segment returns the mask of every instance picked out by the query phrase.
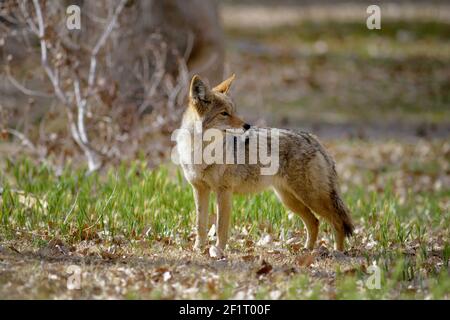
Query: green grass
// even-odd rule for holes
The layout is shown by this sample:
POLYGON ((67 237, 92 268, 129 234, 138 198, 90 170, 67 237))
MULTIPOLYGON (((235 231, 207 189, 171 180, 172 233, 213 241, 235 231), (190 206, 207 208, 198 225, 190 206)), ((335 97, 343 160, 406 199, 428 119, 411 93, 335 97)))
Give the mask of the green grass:
MULTIPOLYGON (((84 170, 72 171, 69 167, 57 178, 46 166, 34 167, 30 161, 25 159, 18 164, 8 163, 6 170, 12 173, 16 182, 14 187, 48 202, 48 207, 44 208, 38 200, 32 207, 20 206, 19 194, 10 191, 8 183, 4 181, 4 188, 1 221, 5 230, 41 231, 55 237, 61 237, 66 240, 73 241, 81 240, 84 230, 88 228, 96 232, 104 232, 112 237, 119 235, 132 238, 153 240, 163 237, 175 237, 186 241, 192 230, 194 219, 194 204, 190 188, 178 170, 175 179, 169 179, 167 167, 152 171, 147 169, 145 163, 136 162, 129 166, 124 165, 101 176, 94 174, 87 176, 84 170), (35 213, 30 216, 30 210, 35 213)), ((271 228, 297 228, 301 226, 297 220, 293 221, 289 220, 282 206, 271 193, 267 193, 251 198, 240 197, 235 200, 233 222, 242 221, 253 221, 250 231, 252 235, 257 236, 265 229, 257 226, 271 225, 271 228)))
POLYGON ((258 41, 281 44, 288 48, 300 45, 314 44, 318 41, 326 41, 331 52, 347 54, 351 51, 355 56, 369 57, 366 45, 373 43, 380 45, 392 53, 412 55, 438 56, 442 58, 448 58, 449 48, 450 28, 447 23, 431 21, 419 21, 385 20, 380 30, 368 30, 364 22, 348 22, 332 20, 326 21, 318 21, 306 20, 293 25, 284 25, 269 29, 228 27, 228 34, 232 37, 249 38, 258 41), (437 43, 440 43, 440 51, 437 43))
POLYGON ((244 87, 236 97, 238 108, 250 117, 257 109, 260 114, 265 112, 268 123, 275 126, 288 121, 291 126, 310 122, 330 124, 338 123, 351 125, 358 121, 368 124, 389 122, 402 123, 411 128, 427 123, 444 125, 448 123, 450 104, 448 68, 450 58, 449 23, 430 21, 383 20, 382 30, 368 30, 364 22, 346 22, 337 20, 317 21, 306 19, 292 25, 283 25, 272 28, 243 27, 231 25, 226 26, 229 42, 229 54, 233 68, 246 71, 237 77, 240 87, 244 87), (255 99, 256 94, 261 95, 260 99, 255 99))
MULTIPOLYGON (((304 241, 305 237, 300 219, 289 216, 273 194, 268 192, 251 197, 236 196, 234 204, 229 264, 212 271, 211 279, 202 284, 197 282, 190 285, 199 287, 192 297, 203 298, 232 298, 246 286, 246 294, 253 298, 328 299, 430 298, 436 299, 449 298, 450 286, 448 259, 450 254, 448 209, 441 203, 449 200, 449 191, 430 193, 408 193, 406 203, 393 190, 392 183, 388 183, 384 190, 368 192, 364 186, 354 186, 344 195, 357 225, 357 234, 349 241, 348 262, 330 258, 316 258, 314 265, 288 275, 283 268, 296 267, 296 258, 303 254, 290 248, 284 241, 294 232, 304 241), (254 264, 243 273, 235 272, 236 266, 244 255, 255 253, 255 257, 266 257, 274 266, 274 271, 263 278, 246 279, 254 264), (269 234, 279 243, 278 250, 288 249, 280 261, 267 256, 267 248, 260 249, 253 246, 263 234, 269 234), (381 289, 369 290, 365 285, 369 274, 366 268, 375 262, 381 269, 381 289)), ((153 170, 147 169, 144 163, 137 161, 102 174, 87 175, 83 169, 65 168, 60 176, 56 176, 50 169, 25 159, 8 163, 1 182, 4 187, 0 209, 0 239, 4 246, 12 245, 25 251, 35 252, 47 247, 52 239, 59 239, 69 246, 78 247, 87 242, 99 247, 110 246, 120 239, 126 239, 124 247, 130 261, 154 255, 168 260, 163 264, 175 274, 179 263, 170 260, 173 254, 185 257, 192 269, 199 262, 207 269, 216 262, 195 255, 191 252, 195 217, 191 190, 178 171, 174 174, 164 167, 153 170), (23 191, 22 196, 38 200, 33 203, 26 202, 15 189, 23 191)), ((128 285, 121 298, 153 298, 182 297, 181 293, 167 293, 165 287, 157 284, 148 291, 128 285)), ((48 297, 66 292, 65 288, 38 289, 48 280, 44 277, 35 283, 37 293, 32 296, 48 297)), ((321 223, 321 236, 327 248, 333 244, 329 226, 321 223)), ((179 277, 190 283, 191 270, 186 274, 180 272, 179 277)), ((7 272, 0 276, 0 283, 12 281, 7 272)), ((20 267, 22 278, 31 270, 20 267)), ((84 291, 85 297, 92 297, 94 291, 84 291)), ((30 268, 38 264, 38 259, 30 261, 30 268)), ((0 291, 5 299, 9 295, 0 291)))

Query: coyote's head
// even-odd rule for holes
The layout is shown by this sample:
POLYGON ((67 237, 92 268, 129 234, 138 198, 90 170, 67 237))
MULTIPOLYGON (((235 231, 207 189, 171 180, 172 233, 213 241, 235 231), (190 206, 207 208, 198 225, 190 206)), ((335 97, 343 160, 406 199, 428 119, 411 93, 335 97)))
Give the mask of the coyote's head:
POLYGON ((211 89, 201 80, 199 76, 195 75, 191 81, 189 99, 189 107, 194 114, 196 119, 199 119, 202 123, 202 129, 205 130, 212 128, 220 130, 235 129, 243 129, 244 131, 250 128, 250 125, 246 123, 236 115, 236 110, 233 102, 227 93, 235 77, 234 75, 212 89, 211 89))

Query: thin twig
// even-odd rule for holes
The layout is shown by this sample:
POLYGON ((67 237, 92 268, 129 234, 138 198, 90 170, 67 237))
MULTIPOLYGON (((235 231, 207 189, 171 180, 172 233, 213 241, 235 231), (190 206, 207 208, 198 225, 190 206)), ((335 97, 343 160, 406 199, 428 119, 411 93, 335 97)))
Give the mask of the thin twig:
POLYGON ((38 153, 38 151, 35 145, 22 133, 14 129, 9 128, 5 130, 12 135, 19 139, 22 143, 23 145, 31 149, 33 152, 38 153))
POLYGON ((88 85, 89 90, 94 84, 96 67, 97 63, 96 58, 99 51, 103 46, 111 33, 117 21, 118 17, 126 4, 127 0, 121 0, 114 13, 106 28, 94 47, 91 54, 91 61, 89 70, 88 85))
POLYGON ((26 95, 32 96, 43 97, 47 98, 52 96, 53 95, 49 94, 33 90, 31 90, 22 85, 17 79, 12 76, 10 69, 11 68, 7 65, 5 68, 6 74, 8 79, 14 87, 15 87, 20 91, 26 95))
POLYGON ((52 83, 53 87, 54 87, 55 93, 62 102, 68 107, 68 100, 66 96, 62 90, 59 85, 59 77, 55 76, 49 65, 48 61, 47 52, 47 45, 45 39, 45 27, 41 8, 38 0, 32 0, 35 8, 36 16, 38 23, 38 28, 37 33, 40 41, 41 57, 41 63, 48 77, 52 83))

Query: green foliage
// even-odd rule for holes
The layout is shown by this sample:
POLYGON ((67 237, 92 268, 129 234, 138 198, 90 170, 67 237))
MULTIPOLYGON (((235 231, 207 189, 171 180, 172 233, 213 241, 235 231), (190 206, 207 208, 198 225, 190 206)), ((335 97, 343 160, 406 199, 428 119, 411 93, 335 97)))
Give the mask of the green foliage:
MULTIPOLYGON (((6 173, 11 177, 9 185, 4 178, 4 187, 0 207, 0 234, 2 238, 11 240, 16 238, 18 233, 31 235, 31 246, 38 249, 47 246, 50 239, 57 238, 76 245, 81 241, 95 238, 107 243, 120 236, 130 241, 146 241, 149 245, 164 238, 180 244, 182 250, 188 249, 194 229, 194 204, 190 186, 182 179, 179 171, 172 175, 167 167, 149 170, 142 161, 120 166, 103 174, 87 175, 84 169, 75 170, 67 166, 59 177, 44 166, 34 166, 28 159, 7 163, 6 173)), ((335 283, 327 290, 322 280, 303 274, 292 277, 286 283, 277 278, 272 282, 264 281, 253 294, 257 298, 268 298, 281 291, 287 299, 303 298, 372 299, 395 297, 412 298, 425 296, 435 298, 447 297, 450 286, 448 275, 449 243, 445 242, 441 253, 444 264, 434 265, 433 254, 427 244, 433 244, 439 236, 448 232, 448 221, 443 221, 443 217, 449 214, 438 204, 447 194, 431 193, 417 194, 407 202, 401 202, 390 184, 380 193, 375 191, 367 192, 364 187, 355 187, 344 195, 360 232, 348 242, 354 255, 361 255, 362 265, 350 272, 339 264, 329 271, 335 283), (368 275, 364 268, 374 262, 381 267, 382 273, 382 289, 369 290, 364 286, 368 275), (408 289, 411 284, 422 290, 416 293, 408 289)), ((238 196, 234 198, 233 225, 232 235, 244 234, 255 242, 265 233, 271 234, 274 239, 287 238, 289 233, 302 231, 302 222, 298 217, 290 217, 271 191, 250 197, 238 196)), ((240 281, 239 276, 233 274, 219 278, 220 297, 225 298, 233 297, 240 281)), ((321 232, 324 239, 333 242, 330 228, 324 227, 321 232)), ((211 298, 211 289, 203 289, 198 292, 200 298, 211 298)), ((154 289, 149 296, 153 298, 165 297, 159 289, 154 289)), ((131 291, 125 296, 131 298, 139 296, 131 291)), ((242 250, 247 249, 232 243, 232 247, 242 250)))

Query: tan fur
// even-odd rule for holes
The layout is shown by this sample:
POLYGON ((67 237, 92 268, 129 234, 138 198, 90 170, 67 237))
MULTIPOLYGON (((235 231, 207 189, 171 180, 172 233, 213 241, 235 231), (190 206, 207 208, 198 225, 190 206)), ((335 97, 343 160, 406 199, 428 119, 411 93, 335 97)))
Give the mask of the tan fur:
MULTIPOLYGON (((335 238, 335 249, 340 251, 344 250, 344 238, 352 234, 353 226, 349 211, 341 199, 334 161, 314 135, 305 132, 280 129, 279 142, 279 171, 274 175, 260 175, 260 164, 181 164, 185 175, 193 188, 197 214, 197 234, 195 249, 202 249, 206 242, 209 195, 214 191, 217 195, 218 212, 217 223, 217 239, 216 248, 221 252, 226 247, 232 206, 232 194, 257 192, 272 187, 286 208, 299 215, 307 228, 307 240, 305 245, 306 249, 313 249, 318 235, 319 221, 316 217, 322 217, 333 226, 335 238)), ((203 130, 214 128, 221 130, 245 127, 245 122, 237 116, 235 106, 227 94, 234 76, 230 78, 211 90, 203 82, 198 76, 194 76, 191 83, 189 105, 183 117, 182 128, 193 132, 194 121, 201 121, 203 130)), ((186 142, 186 137, 177 139, 178 150, 185 150, 186 142)), ((255 132, 260 129, 252 127, 255 132)))

